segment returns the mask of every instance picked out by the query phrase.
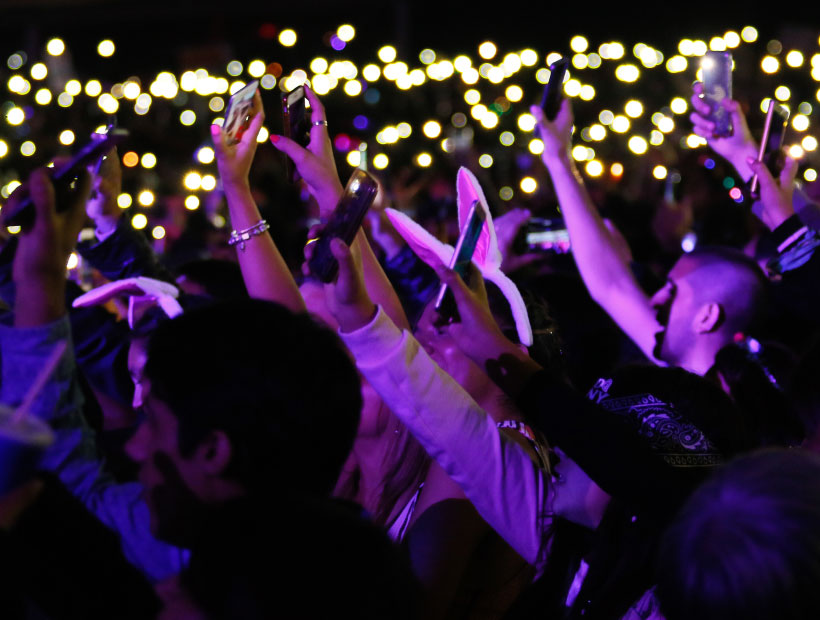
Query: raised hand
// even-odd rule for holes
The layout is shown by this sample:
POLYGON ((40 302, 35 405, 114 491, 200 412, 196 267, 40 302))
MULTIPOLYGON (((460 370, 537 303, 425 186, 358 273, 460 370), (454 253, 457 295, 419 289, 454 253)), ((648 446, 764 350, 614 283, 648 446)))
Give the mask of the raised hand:
POLYGON ((307 184, 309 190, 318 203, 322 218, 327 217, 335 208, 343 192, 343 186, 339 179, 328 129, 325 110, 318 96, 305 84, 305 93, 311 107, 311 121, 310 140, 306 149, 292 140, 280 135, 271 135, 270 140, 276 149, 284 153, 292 160, 300 176, 307 184))
MULTIPOLYGON (((67 261, 85 221, 86 214, 84 209, 90 190, 90 176, 83 170, 71 188, 57 196, 55 189, 45 169, 37 169, 30 175, 27 186, 35 208, 35 219, 33 225, 21 234, 15 256, 13 268, 13 276, 17 290, 15 305, 15 326, 28 327, 48 323, 62 316, 65 312, 64 296, 67 261), (58 212, 56 206, 57 200, 66 201, 68 207, 58 212)), ((22 187, 9 198, 9 205, 23 197, 25 191, 22 187)))
POLYGON ((340 266, 335 282, 325 285, 327 304, 329 309, 336 319, 342 332, 350 332, 369 324, 376 312, 376 306, 370 298, 366 289, 362 272, 361 259, 357 252, 353 252, 341 239, 336 238, 331 241, 330 246, 331 251, 340 266))
POLYGON ((122 174, 117 149, 113 148, 105 156, 98 166, 94 165, 88 167, 92 176, 91 183, 92 187, 90 196, 86 204, 86 213, 94 222, 98 234, 106 234, 111 232, 115 229, 122 214, 117 202, 122 186, 122 174))
POLYGON ((511 342, 501 331, 490 311, 483 279, 477 269, 472 265, 470 276, 471 287, 467 286, 457 273, 440 264, 435 270, 442 282, 447 284, 454 297, 458 311, 459 321, 441 325, 441 329, 453 339, 462 352, 487 373, 499 387, 512 396, 520 390, 531 375, 542 368, 530 358, 526 350, 511 342))
POLYGON ((516 238, 522 227, 526 226, 532 214, 528 209, 516 208, 495 219, 494 223, 499 250, 502 256, 501 271, 507 274, 511 273, 525 266, 544 258, 544 253, 532 252, 519 254, 515 251, 514 244, 516 238))
POLYGON ((748 158, 747 163, 753 173, 758 175, 760 187, 760 200, 754 204, 752 210, 755 214, 770 230, 774 230, 794 213, 792 198, 798 166, 798 162, 790 157, 786 157, 784 165, 778 179, 774 178, 766 165, 754 158, 748 158))
POLYGON ((747 163, 747 158, 757 156, 757 146, 750 132, 740 105, 736 100, 727 99, 721 103, 730 115, 733 129, 732 135, 727 137, 714 137, 715 124, 708 117, 712 111, 709 103, 701 97, 704 88, 700 82, 696 82, 693 86, 693 94, 690 99, 691 104, 694 110, 690 116, 693 126, 694 133, 705 139, 709 145, 714 151, 732 164, 743 179, 747 181, 751 178, 752 172, 747 163))
POLYGON ((565 98, 562 102, 558 113, 553 121, 548 120, 540 106, 536 105, 531 106, 530 111, 536 120, 540 138, 544 144, 544 150, 541 157, 547 165, 550 160, 560 156, 568 155, 571 144, 573 122, 574 122, 572 109, 569 100, 565 98))
POLYGON ((257 147, 257 137, 265 118, 261 97, 257 90, 249 115, 251 120, 248 130, 244 132, 240 141, 235 144, 231 144, 225 131, 219 125, 211 125, 211 131, 219 173, 224 185, 247 186, 249 173, 257 147))

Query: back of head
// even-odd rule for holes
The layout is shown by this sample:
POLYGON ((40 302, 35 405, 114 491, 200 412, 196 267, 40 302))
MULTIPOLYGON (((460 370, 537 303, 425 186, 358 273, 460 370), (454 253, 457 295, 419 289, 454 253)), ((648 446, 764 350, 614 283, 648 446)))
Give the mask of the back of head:
POLYGON ((230 300, 247 298, 247 292, 239 265, 232 261, 217 259, 201 259, 186 263, 176 269, 178 277, 177 282, 183 289, 190 293, 205 295, 218 300, 230 300))
POLYGON ((771 450, 740 458, 723 468, 692 495, 665 535, 661 551, 657 591, 666 620, 715 620, 729 618, 749 620, 808 620, 820 617, 820 510, 820 457, 801 451, 771 450))
POLYGON ((768 282, 760 267, 750 258, 734 248, 717 246, 699 248, 686 256, 681 260, 694 261, 695 266, 692 283, 697 301, 704 303, 712 301, 719 303, 723 311, 719 330, 730 338, 739 333, 751 333, 764 321, 767 312, 768 282))
POLYGON ((149 340, 145 377, 151 382, 151 394, 166 403, 178 420, 179 449, 183 456, 190 454, 209 432, 221 429, 231 441, 231 461, 224 475, 240 482, 249 492, 261 492, 329 494, 349 453, 358 424, 361 407, 360 384, 356 370, 337 336, 305 315, 297 315, 277 304, 251 299, 222 303, 192 311, 158 326, 149 340))

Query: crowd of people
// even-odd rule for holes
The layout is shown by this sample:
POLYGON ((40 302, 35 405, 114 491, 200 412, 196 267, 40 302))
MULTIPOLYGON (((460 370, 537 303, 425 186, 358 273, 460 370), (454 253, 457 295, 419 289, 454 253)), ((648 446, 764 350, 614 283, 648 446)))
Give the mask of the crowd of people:
POLYGON ((170 262, 122 217, 120 164, 116 151, 66 185, 37 169, 9 199, 6 209, 31 196, 34 223, 7 240, 0 254, 2 402, 12 409, 0 415, 0 529, 3 616, 11 618, 578 618, 695 620, 737 618, 809 619, 820 616, 820 455, 819 319, 820 209, 795 181, 797 164, 789 158, 777 176, 763 164, 739 103, 726 99, 734 133, 718 138, 697 84, 691 96, 693 128, 743 181, 759 178, 760 198, 746 200, 742 232, 698 181, 646 208, 586 186, 571 155, 574 115, 567 99, 553 121, 534 105, 544 166, 571 241, 569 255, 520 244, 532 213, 520 208, 501 213, 487 202, 476 170, 454 169, 450 178, 385 180, 364 225, 350 245, 337 238, 329 243, 339 274, 326 284, 307 267, 324 225, 297 233, 273 228, 259 213, 289 209, 277 196, 262 196, 249 180, 257 149, 279 150, 292 162, 322 223, 331 218, 344 191, 331 140, 332 114, 308 87, 311 123, 307 147, 276 134, 262 147, 256 140, 265 118, 258 92, 242 139, 235 143, 218 124, 210 129, 232 233, 214 244, 214 257, 179 264, 170 262), (455 241, 473 204, 487 217, 467 278, 447 267, 455 241), (86 291, 66 275, 66 260, 76 250, 93 270, 97 287, 86 291), (692 228, 719 243, 680 250, 682 234, 692 228), (437 312, 433 299, 444 283, 457 312, 437 312), (305 245, 300 261, 289 250, 305 245))

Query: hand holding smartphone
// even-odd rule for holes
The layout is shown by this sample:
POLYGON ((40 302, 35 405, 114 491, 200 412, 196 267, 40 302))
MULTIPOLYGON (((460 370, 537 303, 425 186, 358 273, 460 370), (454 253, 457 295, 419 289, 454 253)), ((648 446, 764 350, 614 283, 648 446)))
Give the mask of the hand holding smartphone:
MULTIPOLYGON (((454 271, 468 284, 469 268, 479 238, 485 222, 485 210, 479 206, 478 199, 472 203, 468 216, 466 225, 462 230, 457 242, 453 255, 448 268, 454 271)), ((457 308, 453 297, 446 284, 441 284, 436 298, 434 307, 441 318, 448 319, 453 319, 457 317, 457 308)))
POLYGON ((373 202, 378 191, 378 184, 375 178, 367 172, 357 168, 353 172, 342 196, 337 206, 317 241, 308 265, 312 273, 325 283, 331 282, 335 277, 338 271, 338 264, 330 249, 330 241, 335 238, 340 238, 348 247, 353 242, 367 211, 373 202))
POLYGON ((550 76, 548 82, 545 86, 542 95, 541 107, 547 120, 553 122, 556 117, 563 99, 563 84, 565 76, 569 67, 569 59, 565 58, 561 58, 550 66, 550 76))
POLYGON ((236 144, 241 140, 242 136, 250 125, 250 114, 253 104, 254 96, 258 89, 259 84, 258 80, 254 80, 232 95, 227 105, 223 127, 227 140, 228 144, 236 144))
MULTIPOLYGON (((66 187, 76 179, 79 172, 90 165, 95 164, 113 148, 122 143, 129 135, 128 130, 120 128, 112 128, 105 134, 92 134, 90 141, 77 152, 68 162, 52 170, 50 177, 56 188, 66 187)), ((5 227, 14 226, 27 226, 33 223, 35 215, 34 206, 31 197, 27 196, 14 206, 7 205, 0 213, 0 225, 5 227)), ((58 212, 63 205, 58 200, 57 206, 58 212)))
POLYGON ((733 131, 730 114, 722 104, 723 100, 732 98, 732 56, 730 52, 722 52, 708 51, 701 61, 703 92, 703 97, 709 103, 711 110, 708 119, 712 121, 715 125, 713 133, 714 137, 728 137, 732 135, 733 131))

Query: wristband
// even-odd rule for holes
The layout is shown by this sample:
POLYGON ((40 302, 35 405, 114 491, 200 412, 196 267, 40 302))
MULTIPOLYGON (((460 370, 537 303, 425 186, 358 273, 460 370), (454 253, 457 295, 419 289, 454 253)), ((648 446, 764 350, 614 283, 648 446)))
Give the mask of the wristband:
POLYGON ((239 245, 239 249, 243 251, 245 250, 245 243, 253 237, 264 234, 270 227, 266 220, 263 219, 255 224, 245 229, 239 231, 233 230, 230 234, 228 241, 229 246, 239 245))

